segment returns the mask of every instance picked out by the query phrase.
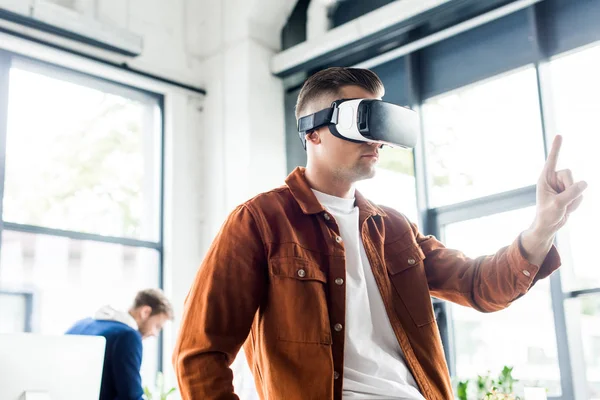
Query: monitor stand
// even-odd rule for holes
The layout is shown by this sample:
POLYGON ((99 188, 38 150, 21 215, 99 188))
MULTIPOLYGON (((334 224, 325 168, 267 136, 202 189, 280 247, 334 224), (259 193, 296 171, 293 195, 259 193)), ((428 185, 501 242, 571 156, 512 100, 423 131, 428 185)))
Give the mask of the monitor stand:
POLYGON ((19 400, 52 400, 49 393, 44 391, 24 391, 22 395, 19 400))

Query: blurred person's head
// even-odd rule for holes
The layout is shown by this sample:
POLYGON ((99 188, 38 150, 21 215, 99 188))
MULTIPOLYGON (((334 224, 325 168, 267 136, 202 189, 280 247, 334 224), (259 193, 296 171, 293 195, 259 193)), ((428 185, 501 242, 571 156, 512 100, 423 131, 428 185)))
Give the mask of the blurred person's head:
MULTIPOLYGON (((373 177, 375 173, 375 167, 378 160, 378 152, 380 145, 364 143, 356 143, 341 139, 333 135, 327 126, 306 133, 307 169, 321 176, 325 175, 329 179, 351 184, 357 181, 373 177)), ((385 90, 382 82, 374 72, 365 69, 334 67, 317 72, 306 80, 299 94, 296 106, 296 121, 300 118, 330 107, 332 102, 339 99, 354 99, 363 98, 382 99, 385 90)))
POLYGON ((159 289, 152 288, 139 291, 136 296, 133 304, 129 312, 136 322, 139 330, 143 338, 157 336, 167 321, 173 319, 173 310, 171 304, 162 291, 159 289))

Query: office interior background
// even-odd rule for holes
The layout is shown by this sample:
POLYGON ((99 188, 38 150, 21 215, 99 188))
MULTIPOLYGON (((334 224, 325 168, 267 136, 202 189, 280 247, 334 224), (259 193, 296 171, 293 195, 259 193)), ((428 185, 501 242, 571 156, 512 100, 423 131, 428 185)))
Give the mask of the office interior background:
MULTIPOLYGON (((75 320, 88 316, 106 302, 127 307, 137 289, 161 286, 174 304, 176 317, 159 338, 145 341, 142 375, 146 385, 153 385, 157 371, 163 371, 168 385, 175 385, 171 356, 186 294, 203 256, 227 214, 245 199, 282 184, 286 175, 306 159, 295 129, 294 106, 301 84, 315 71, 331 66, 359 66, 374 69, 386 86, 385 100, 417 109, 421 122, 421 139, 414 151, 384 148, 375 179, 358 184, 358 190, 375 202, 398 208, 427 233, 473 257, 491 253, 508 244, 534 219, 536 182, 553 136, 565 136, 559 167, 572 168, 576 179, 590 183, 583 204, 555 239, 564 265, 507 310, 486 314, 432 299, 453 379, 469 379, 510 366, 520 385, 545 386, 549 399, 600 399, 600 264, 593 235, 600 222, 600 0, 98 0, 0 0, 0 332, 63 333, 75 320)), ((242 399, 256 399, 250 374, 241 353, 233 365, 236 388, 242 399)))

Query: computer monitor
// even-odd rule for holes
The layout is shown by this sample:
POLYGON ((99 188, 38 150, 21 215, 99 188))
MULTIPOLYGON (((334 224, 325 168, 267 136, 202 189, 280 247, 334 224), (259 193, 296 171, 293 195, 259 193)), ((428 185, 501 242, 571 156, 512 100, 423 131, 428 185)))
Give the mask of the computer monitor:
POLYGON ((105 337, 69 335, 46 335, 26 333, 17 334, 0 334, 0 400, 23 400, 27 399, 54 400, 95 400, 99 399, 105 347, 105 337))

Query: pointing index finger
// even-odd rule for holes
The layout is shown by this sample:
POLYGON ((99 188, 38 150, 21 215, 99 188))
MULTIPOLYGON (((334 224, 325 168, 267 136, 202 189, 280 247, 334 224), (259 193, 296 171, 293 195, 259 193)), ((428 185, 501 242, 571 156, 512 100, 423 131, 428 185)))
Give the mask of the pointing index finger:
POLYGON ((562 136, 558 135, 553 140, 552 147, 548 155, 544 168, 546 172, 555 172, 557 164, 559 154, 562 142, 562 136))

